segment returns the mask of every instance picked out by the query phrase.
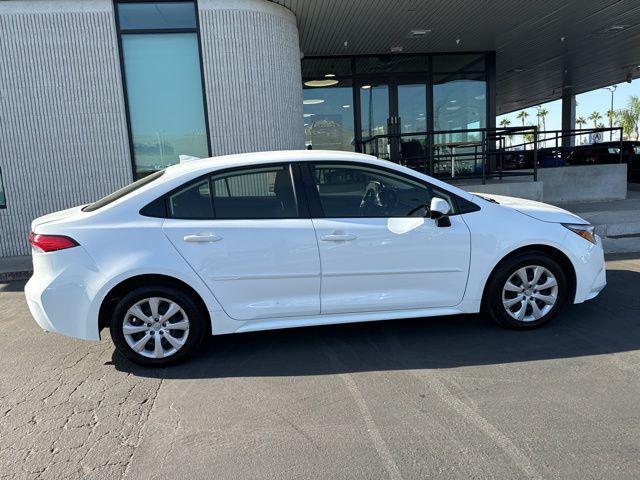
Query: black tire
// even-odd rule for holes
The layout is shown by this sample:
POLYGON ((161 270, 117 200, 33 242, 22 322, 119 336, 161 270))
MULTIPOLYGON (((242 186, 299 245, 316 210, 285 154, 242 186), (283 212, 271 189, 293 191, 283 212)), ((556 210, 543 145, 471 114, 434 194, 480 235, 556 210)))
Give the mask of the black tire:
MULTIPOLYGON (((530 329, 538 327, 547 323, 554 318, 566 303, 568 292, 568 284, 567 277, 561 266, 552 258, 542 253, 532 252, 519 255, 505 261, 497 267, 489 279, 483 304, 483 311, 489 315, 496 323, 505 328, 520 329, 530 329), (540 266, 548 270, 555 278, 557 285, 556 300, 552 307, 539 318, 527 321, 519 320, 510 315, 503 304, 503 290, 507 281, 522 268, 530 266, 540 266)), ((532 305, 526 307, 525 312, 530 312, 529 317, 532 317, 532 305)), ((549 289, 545 289, 541 294, 547 295, 553 292, 549 289)), ((542 301, 536 300, 536 305, 546 305, 542 301)), ((519 293, 506 292, 515 298, 519 293)), ((519 311, 520 304, 516 304, 513 309, 519 311)))
MULTIPOLYGON (((114 309, 110 323, 111 338, 117 350, 131 361, 144 366, 159 367, 176 363, 193 354, 200 346, 208 330, 206 325, 207 319, 206 314, 194 298, 189 294, 175 287, 155 283, 142 285, 134 289, 119 300, 114 309), (126 317, 136 319, 127 314, 130 308, 144 299, 158 297, 169 300, 179 306, 186 315, 189 324, 187 337, 182 346, 174 353, 162 358, 151 358, 133 350, 125 338, 123 331, 124 322, 126 317)), ((160 338, 160 331, 152 333, 151 342, 147 341, 147 347, 155 345, 155 338, 160 338)), ((180 320, 184 320, 180 312, 169 320, 169 326, 176 317, 180 320)), ((180 331, 169 328, 163 330, 170 330, 180 336, 180 331)), ((170 346, 166 339, 161 343, 169 348, 170 346)), ((168 303, 161 302, 159 311, 168 303)), ((172 333, 162 331, 162 335, 168 335, 172 333)), ((135 339, 132 335, 129 339, 135 339)))

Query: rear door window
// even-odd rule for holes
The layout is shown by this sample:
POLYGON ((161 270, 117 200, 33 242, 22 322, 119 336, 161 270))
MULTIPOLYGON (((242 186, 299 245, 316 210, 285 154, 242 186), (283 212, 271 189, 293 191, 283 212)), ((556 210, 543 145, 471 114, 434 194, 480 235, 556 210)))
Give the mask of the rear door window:
POLYGON ((276 165, 267 167, 251 168, 216 174, 212 178, 213 205, 216 219, 281 219, 298 217, 298 205, 290 171, 289 165, 276 165))

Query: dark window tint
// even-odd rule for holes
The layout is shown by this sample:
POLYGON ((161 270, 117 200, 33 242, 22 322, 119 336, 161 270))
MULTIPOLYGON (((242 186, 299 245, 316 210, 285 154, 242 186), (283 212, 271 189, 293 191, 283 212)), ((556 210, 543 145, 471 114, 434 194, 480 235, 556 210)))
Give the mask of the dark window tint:
MULTIPOLYGON (((334 164, 316 164, 312 167, 321 205, 325 216, 330 218, 385 217, 422 216, 425 212, 424 206, 429 204, 433 196, 432 190, 423 184, 405 177, 371 167, 334 164)), ((449 198, 443 197, 452 204, 449 198)))
POLYGON ((174 218, 189 219, 210 219, 214 217, 209 183, 208 179, 189 185, 168 196, 169 216, 174 218))
POLYGON ((164 170, 161 170, 138 180, 127 186, 91 204, 84 207, 82 211, 89 212, 94 211, 113 202, 146 185, 152 182, 164 174, 164 170))
POLYGON ((196 28, 196 18, 194 4, 190 2, 141 2, 139 3, 119 3, 118 8, 119 25, 121 30, 165 29, 175 29, 196 28))
POLYGON ((275 166, 237 171, 215 175, 212 180, 214 207, 217 219, 229 219, 292 218, 298 216, 297 204, 288 166, 275 166))
POLYGON ((2 172, 0 169, 0 208, 6 208, 6 197, 5 195, 3 181, 2 176, 2 172))

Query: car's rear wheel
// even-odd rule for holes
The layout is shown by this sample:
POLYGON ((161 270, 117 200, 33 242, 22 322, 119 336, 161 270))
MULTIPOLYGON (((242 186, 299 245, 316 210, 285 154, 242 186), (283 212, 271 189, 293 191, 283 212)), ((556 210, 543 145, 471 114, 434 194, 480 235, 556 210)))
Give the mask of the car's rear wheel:
POLYGON ((110 324, 111 335, 116 348, 125 356, 136 363, 148 366, 162 366, 179 361, 191 354, 200 346, 206 332, 204 315, 195 300, 187 293, 173 286, 155 285, 144 285, 134 289, 119 300, 114 309, 110 324))
POLYGON ((485 299, 485 310, 499 325, 510 328, 527 329, 538 327, 548 322, 555 317, 566 301, 568 289, 567 278, 561 266, 553 259, 541 253, 526 253, 508 260, 499 266, 490 278, 485 299))

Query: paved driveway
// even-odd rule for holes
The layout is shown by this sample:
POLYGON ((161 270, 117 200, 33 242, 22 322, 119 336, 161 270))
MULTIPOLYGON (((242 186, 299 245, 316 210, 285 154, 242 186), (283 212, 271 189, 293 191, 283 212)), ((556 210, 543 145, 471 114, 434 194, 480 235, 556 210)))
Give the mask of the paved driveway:
POLYGON ((448 317, 269 332, 212 338, 196 360, 164 370, 142 369, 113 353, 109 338, 92 344, 41 332, 27 312, 20 282, 0 285, 0 478, 270 478, 397 478, 639 478, 640 471, 640 260, 609 261, 609 286, 597 300, 565 309, 558 322, 533 332, 516 332, 499 329, 480 316, 448 317))

